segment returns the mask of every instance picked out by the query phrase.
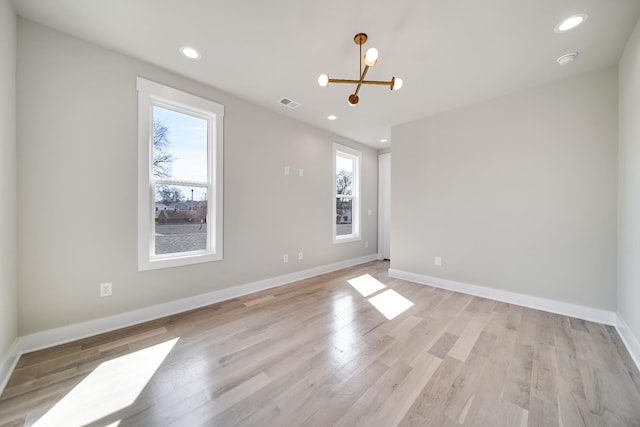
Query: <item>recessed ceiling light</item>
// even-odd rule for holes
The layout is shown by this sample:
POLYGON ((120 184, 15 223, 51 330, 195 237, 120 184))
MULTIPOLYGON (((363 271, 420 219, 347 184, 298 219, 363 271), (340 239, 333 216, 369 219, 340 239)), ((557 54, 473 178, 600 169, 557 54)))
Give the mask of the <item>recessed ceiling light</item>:
POLYGON ((576 58, 578 54, 577 52, 571 52, 573 53, 568 53, 559 57, 556 61, 558 64, 563 66, 568 64, 574 61, 576 58))
POLYGON ((193 59, 199 59, 201 56, 199 52, 195 49, 189 46, 185 46, 180 48, 180 52, 185 56, 188 58, 193 59))
POLYGON ((327 119, 332 121, 337 119, 337 116, 333 115, 329 115, 328 117, 327 115, 327 119))
POLYGON ((389 141, 388 140, 387 138, 383 138, 379 140, 381 143, 385 143, 389 141))
POLYGON ((569 17, 565 19, 557 25, 554 30, 556 33, 560 33, 568 31, 576 27, 584 22, 588 18, 588 14, 580 14, 574 15, 569 17))

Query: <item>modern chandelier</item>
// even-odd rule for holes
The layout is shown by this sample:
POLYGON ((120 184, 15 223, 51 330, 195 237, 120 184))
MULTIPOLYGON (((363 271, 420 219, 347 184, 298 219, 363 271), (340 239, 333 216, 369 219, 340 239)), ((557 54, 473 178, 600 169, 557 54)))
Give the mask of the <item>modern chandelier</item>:
POLYGON ((378 60, 378 50, 375 48, 369 48, 364 56, 362 54, 362 46, 367 40, 367 34, 363 33, 359 33, 354 36, 354 42, 359 46, 360 52, 360 75, 359 79, 339 79, 329 78, 328 74, 323 74, 318 77, 319 86, 326 87, 331 83, 342 83, 357 84, 355 92, 349 96, 348 101, 350 106, 355 106, 359 101, 358 93, 363 84, 382 85, 388 85, 391 90, 398 90, 402 87, 403 83, 402 79, 395 77, 388 81, 365 80, 365 77, 370 67, 374 66, 378 60), (363 60, 365 65, 364 70, 362 64, 363 60))

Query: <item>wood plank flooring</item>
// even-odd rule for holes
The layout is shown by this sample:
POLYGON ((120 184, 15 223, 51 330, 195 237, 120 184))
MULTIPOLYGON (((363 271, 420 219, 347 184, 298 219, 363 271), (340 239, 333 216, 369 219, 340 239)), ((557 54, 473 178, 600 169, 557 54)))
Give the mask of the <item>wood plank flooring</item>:
POLYGON ((204 425, 245 426, 640 426, 640 375, 613 327, 388 278, 388 262, 373 262, 172 316, 22 356, 0 400, 0 425, 191 426, 204 425), (374 297, 376 303, 409 301, 407 309, 390 320, 381 313, 398 307, 375 307, 369 300, 374 297), (347 281, 369 274, 357 282, 384 287, 374 292, 357 290, 347 281))

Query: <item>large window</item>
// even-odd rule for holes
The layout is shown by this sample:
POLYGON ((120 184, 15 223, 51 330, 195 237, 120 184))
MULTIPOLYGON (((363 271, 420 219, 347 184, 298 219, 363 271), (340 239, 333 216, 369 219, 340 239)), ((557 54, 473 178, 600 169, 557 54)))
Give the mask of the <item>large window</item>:
POLYGON ((137 83, 139 102, 139 180, 138 231, 139 271, 213 261, 222 259, 222 145, 224 107, 216 103, 139 77, 137 83))
POLYGON ((333 166, 334 178, 333 217, 333 239, 334 243, 339 243, 360 240, 360 174, 361 152, 338 144, 333 143, 333 156, 334 162, 333 166))

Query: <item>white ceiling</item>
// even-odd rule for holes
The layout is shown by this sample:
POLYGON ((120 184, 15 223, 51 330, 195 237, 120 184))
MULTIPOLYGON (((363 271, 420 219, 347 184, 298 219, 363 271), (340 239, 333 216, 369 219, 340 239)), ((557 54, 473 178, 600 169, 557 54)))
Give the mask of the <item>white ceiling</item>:
POLYGON ((640 0, 327 0, 321 1, 283 0, 13 0, 19 15, 61 31, 163 67, 309 124, 378 148, 387 146, 380 138, 389 138, 392 126, 436 113, 615 64, 640 14, 640 0), (405 80, 403 90, 391 92, 383 86, 365 86, 361 89, 359 106, 349 107, 347 98, 354 86, 333 84, 323 89, 317 83, 318 74, 326 73, 335 78, 357 79, 359 70, 358 48, 352 37, 359 32, 366 32, 370 38, 364 48, 377 47, 380 53, 379 63, 368 72, 367 79, 388 80, 395 75, 405 80), (564 34, 554 34, 554 26, 564 18, 577 13, 587 13, 590 17, 581 27, 564 34), (199 61, 188 60, 179 54, 179 47, 190 44, 202 53, 199 61), (554 63, 557 57, 572 50, 581 53, 575 62, 563 67, 554 63), (302 103, 301 107, 291 111, 277 103, 282 96, 302 103), (338 120, 327 121, 328 114, 338 115, 338 120))

